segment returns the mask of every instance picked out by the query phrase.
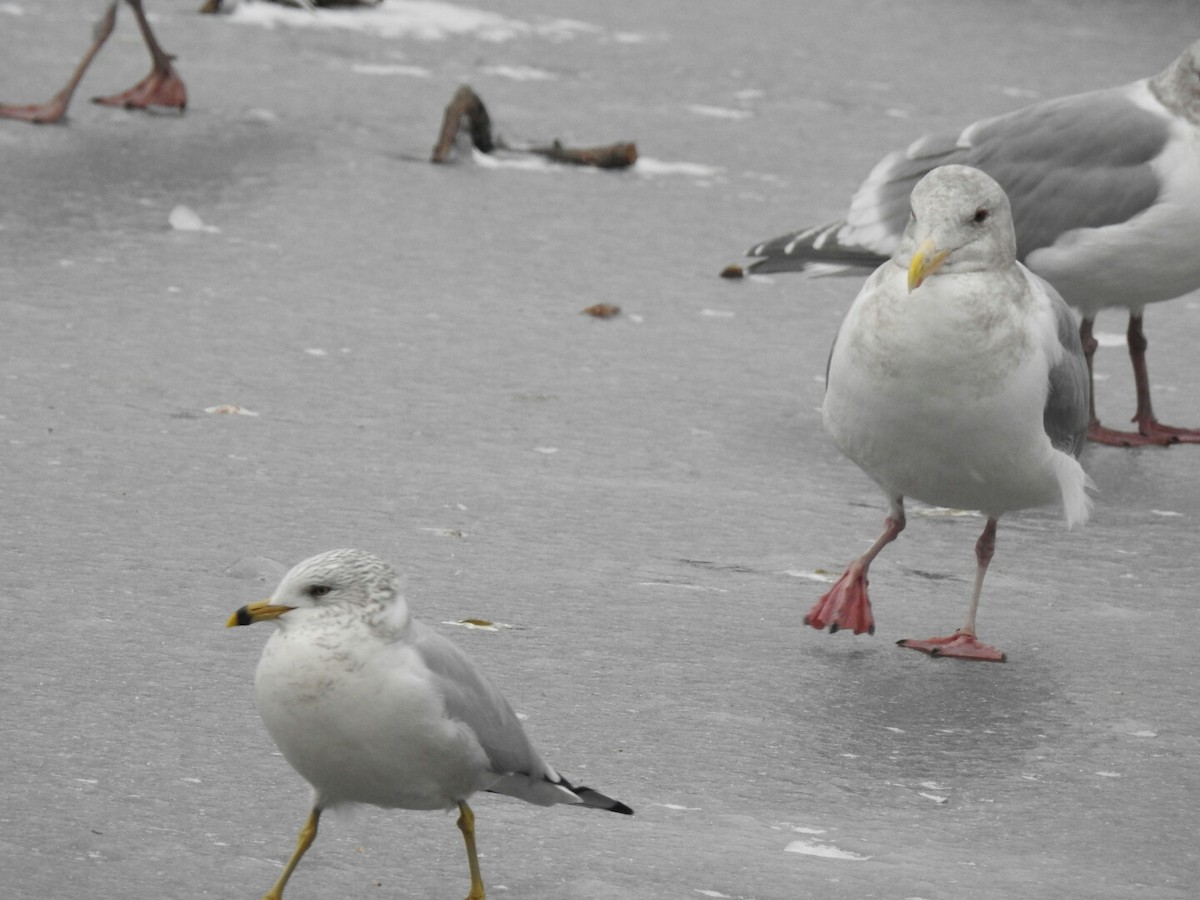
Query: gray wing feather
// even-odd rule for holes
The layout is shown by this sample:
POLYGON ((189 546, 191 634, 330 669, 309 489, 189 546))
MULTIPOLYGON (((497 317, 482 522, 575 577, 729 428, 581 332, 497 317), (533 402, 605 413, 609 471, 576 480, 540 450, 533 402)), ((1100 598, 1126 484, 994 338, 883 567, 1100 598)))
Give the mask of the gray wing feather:
POLYGON ((1031 278, 1041 285, 1051 303, 1056 319, 1058 340, 1063 349, 1062 357, 1051 367, 1049 374, 1049 389, 1043 413, 1044 428, 1054 447, 1078 458, 1085 444, 1090 413, 1090 384, 1076 319, 1067 304, 1049 283, 1031 273, 1031 278))
POLYGON ((911 189, 931 170, 942 165, 961 164, 979 168, 995 179, 1009 195, 1018 242, 1018 258, 1024 260, 1031 252, 1054 243, 1064 232, 1081 228, 1095 228, 1127 221, 1156 202, 1161 185, 1151 165, 1170 139, 1169 120, 1136 104, 1130 96, 1131 86, 1047 101, 975 123, 957 135, 929 135, 882 159, 854 196, 846 222, 788 234, 755 246, 748 255, 764 257, 749 267, 760 272, 800 269, 816 261, 876 266, 882 247, 866 248, 854 244, 854 233, 863 228, 888 235, 895 246, 907 224, 911 189))
POLYGON ((488 758, 492 771, 498 774, 522 774, 540 778, 547 774, 547 768, 532 746, 516 714, 499 690, 479 667, 452 642, 421 623, 414 621, 413 645, 430 671, 438 677, 438 684, 449 716, 464 723, 472 729, 488 758))
POLYGON ((1054 100, 976 124, 963 135, 970 145, 960 161, 989 173, 1009 195, 1018 239, 1018 257, 1023 259, 1035 250, 1053 244, 1062 233, 1078 228, 1096 228, 1127 221, 1153 204, 1159 195, 1160 183, 1150 163, 1160 154, 1171 136, 1167 119, 1134 104, 1123 88, 1054 100))

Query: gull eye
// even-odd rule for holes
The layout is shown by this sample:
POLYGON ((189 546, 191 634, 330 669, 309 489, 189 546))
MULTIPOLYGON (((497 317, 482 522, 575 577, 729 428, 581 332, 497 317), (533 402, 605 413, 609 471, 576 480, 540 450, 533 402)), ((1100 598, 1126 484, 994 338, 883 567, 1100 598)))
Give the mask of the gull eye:
POLYGON ((976 224, 981 224, 989 218, 991 212, 985 207, 978 207, 975 212, 972 221, 976 224))
POLYGON ((309 587, 306 592, 312 599, 317 599, 326 595, 331 592, 332 589, 329 585, 317 584, 309 587))

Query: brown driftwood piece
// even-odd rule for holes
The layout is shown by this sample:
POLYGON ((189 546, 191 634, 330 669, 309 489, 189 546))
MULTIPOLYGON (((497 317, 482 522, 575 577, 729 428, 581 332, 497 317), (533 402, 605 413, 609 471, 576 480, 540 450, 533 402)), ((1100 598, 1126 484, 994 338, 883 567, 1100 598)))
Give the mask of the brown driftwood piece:
POLYGON ((566 148, 556 139, 551 146, 545 147, 530 147, 528 152, 540 155, 557 162, 577 165, 594 166, 600 168, 624 168, 633 165, 637 159, 636 144, 631 142, 620 142, 605 146, 588 148, 566 148))
POLYGON ((445 162, 451 155, 458 135, 465 121, 474 147, 484 153, 491 153, 497 149, 518 153, 537 154, 556 162, 610 169, 626 168, 634 164, 638 156, 636 145, 632 142, 620 142, 605 146, 586 148, 568 148, 557 139, 550 146, 530 147, 513 147, 493 137, 490 118, 482 101, 469 85, 461 85, 445 109, 440 133, 430 160, 435 163, 445 162))
POLYGON ((465 118, 469 129, 473 145, 483 153, 491 153, 495 147, 491 132, 490 118, 482 101, 469 86, 463 85, 457 91, 445 110, 441 131, 437 142, 433 150, 431 161, 437 163, 445 162, 453 149, 454 143, 462 122, 465 118))

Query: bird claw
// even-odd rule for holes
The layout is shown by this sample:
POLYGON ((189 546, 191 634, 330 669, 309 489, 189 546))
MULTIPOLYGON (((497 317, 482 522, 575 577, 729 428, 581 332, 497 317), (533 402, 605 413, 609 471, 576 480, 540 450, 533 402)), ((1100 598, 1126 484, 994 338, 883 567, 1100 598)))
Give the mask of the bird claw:
POLYGON ((57 97, 47 103, 23 105, 0 105, 0 118, 7 118, 37 124, 54 124, 59 122, 65 117, 66 106, 61 97, 57 97))
POLYGON ((979 661, 1006 662, 1006 654, 994 647, 980 642, 973 634, 959 630, 949 636, 931 638, 922 640, 918 639, 902 639, 896 642, 898 646, 923 652, 933 657, 940 657, 979 661))
POLYGON ((865 576, 852 565, 825 595, 820 598, 804 617, 804 624, 820 631, 828 627, 829 634, 835 634, 843 628, 849 628, 856 634, 874 634, 875 626, 868 596, 865 576))
POLYGON ((175 108, 182 112, 186 107, 187 100, 185 84, 169 66, 164 72, 154 70, 147 77, 131 88, 121 93, 109 96, 92 98, 92 102, 100 105, 120 107, 128 109, 146 109, 152 106, 156 107, 175 108))

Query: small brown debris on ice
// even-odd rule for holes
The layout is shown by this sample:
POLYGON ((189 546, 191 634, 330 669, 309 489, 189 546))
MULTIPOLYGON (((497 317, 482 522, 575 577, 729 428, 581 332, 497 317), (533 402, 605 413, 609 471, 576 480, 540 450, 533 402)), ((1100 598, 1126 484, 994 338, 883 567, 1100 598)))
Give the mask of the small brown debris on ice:
POLYGON ((607 319, 617 316, 621 310, 619 306, 605 303, 597 303, 582 310, 581 313, 602 319, 607 319))

